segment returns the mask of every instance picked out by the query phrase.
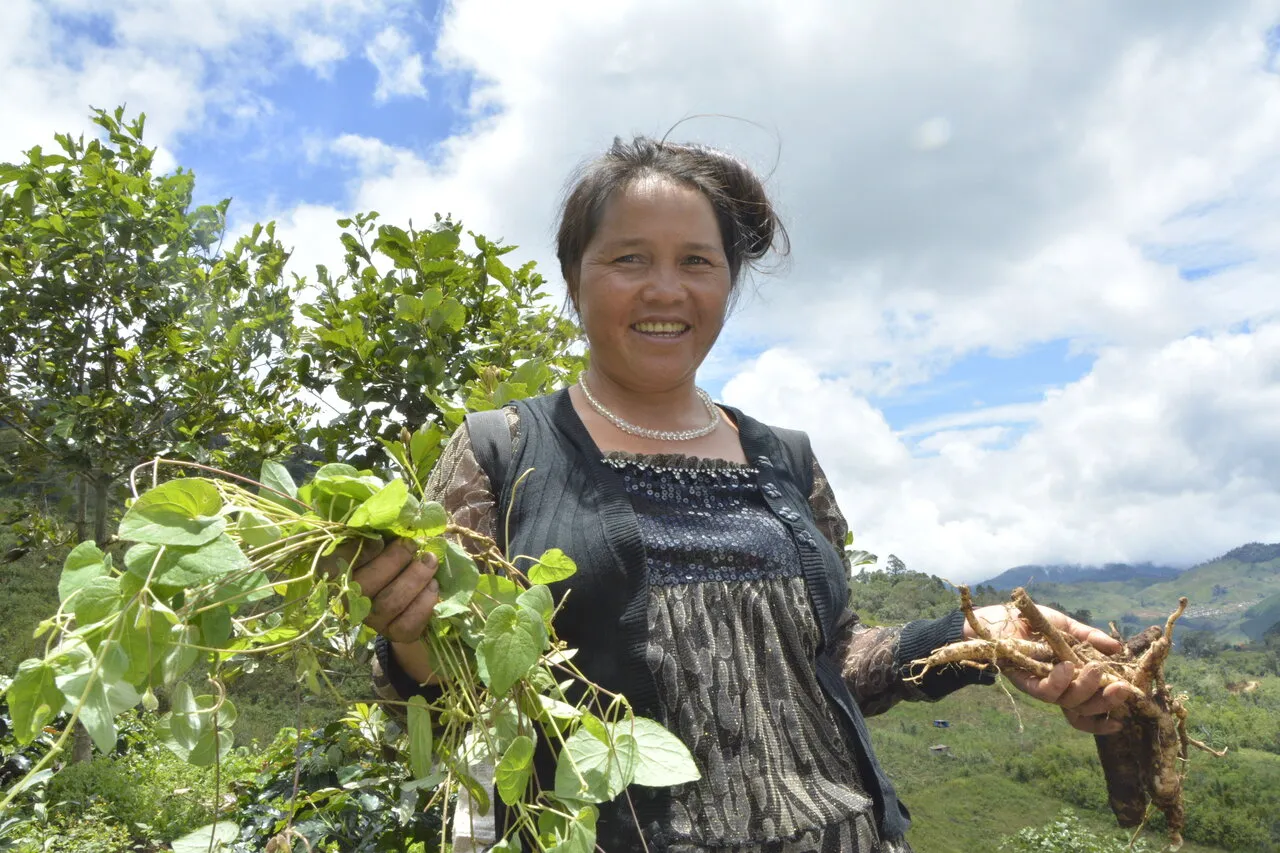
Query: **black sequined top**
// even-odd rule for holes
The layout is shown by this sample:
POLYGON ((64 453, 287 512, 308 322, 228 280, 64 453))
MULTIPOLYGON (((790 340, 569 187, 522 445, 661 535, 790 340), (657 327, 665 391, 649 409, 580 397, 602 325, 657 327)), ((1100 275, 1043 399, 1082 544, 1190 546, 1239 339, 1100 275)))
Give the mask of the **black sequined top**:
POLYGON ((687 853, 697 850, 866 853, 884 850, 875 833, 871 799, 864 791, 841 730, 817 682, 812 663, 820 637, 793 542, 764 501, 752 468, 720 460, 611 453, 604 460, 619 472, 636 513, 646 553, 649 582, 647 661, 657 680, 664 723, 687 743, 703 775, 700 781, 675 789, 668 821, 672 852, 687 853))

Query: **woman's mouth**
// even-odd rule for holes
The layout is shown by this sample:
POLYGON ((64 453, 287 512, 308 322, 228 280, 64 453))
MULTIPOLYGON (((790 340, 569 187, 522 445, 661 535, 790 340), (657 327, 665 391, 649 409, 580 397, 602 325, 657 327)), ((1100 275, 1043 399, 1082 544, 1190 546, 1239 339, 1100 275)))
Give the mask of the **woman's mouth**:
POLYGON ((669 338, 678 337, 691 328, 689 324, 677 322, 641 322, 632 325, 631 328, 638 332, 649 336, 669 338))

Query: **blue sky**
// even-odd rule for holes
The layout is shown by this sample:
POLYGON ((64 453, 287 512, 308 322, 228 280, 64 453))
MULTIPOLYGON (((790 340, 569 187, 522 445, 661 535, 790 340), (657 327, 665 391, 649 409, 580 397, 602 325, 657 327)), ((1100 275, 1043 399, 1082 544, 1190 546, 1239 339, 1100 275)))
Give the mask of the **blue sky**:
POLYGON ((552 216, 567 174, 619 133, 662 133, 685 115, 720 112, 756 123, 701 118, 681 125, 677 136, 728 148, 764 171, 793 236, 794 254, 780 269, 759 275, 703 371, 704 384, 723 399, 771 421, 808 430, 863 547, 960 580, 1031 562, 1138 560, 1190 564, 1250 540, 1280 541, 1280 477, 1267 478, 1280 408, 1280 267, 1274 211, 1280 198, 1279 2, 1080 4, 1067 16, 1053 7, 992 5, 979 17, 941 1, 922 9, 885 0, 639 2, 457 0, 444 4, 394 0, 120 0, 91 15, 82 0, 11 0, 0 8, 0 82, 8 110, 0 132, 0 160, 64 131, 86 131, 89 105, 144 110, 164 163, 193 169, 201 201, 231 197, 234 226, 275 218, 301 275, 335 259, 336 218, 369 208, 400 224, 450 211, 479 232, 504 238, 541 265, 560 301, 551 246, 552 216))

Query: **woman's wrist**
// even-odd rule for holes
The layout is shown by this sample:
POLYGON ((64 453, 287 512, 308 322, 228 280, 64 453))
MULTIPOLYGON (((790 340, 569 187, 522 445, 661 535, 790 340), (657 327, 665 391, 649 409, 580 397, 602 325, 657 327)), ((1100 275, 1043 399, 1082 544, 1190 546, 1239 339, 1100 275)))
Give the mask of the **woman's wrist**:
POLYGON ((415 682, 419 684, 433 684, 438 683, 438 679, 431 666, 425 642, 417 641, 407 643, 392 641, 388 641, 389 649, 397 664, 404 673, 415 682))

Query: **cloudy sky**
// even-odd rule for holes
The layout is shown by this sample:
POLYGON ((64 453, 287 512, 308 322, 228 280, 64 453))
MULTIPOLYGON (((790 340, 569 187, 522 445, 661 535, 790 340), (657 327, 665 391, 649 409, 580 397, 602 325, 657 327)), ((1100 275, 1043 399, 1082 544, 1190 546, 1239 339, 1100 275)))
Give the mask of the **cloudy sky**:
POLYGON ((470 228, 514 243, 551 273, 553 213, 568 172, 619 134, 661 134, 685 116, 723 113, 746 121, 701 117, 681 124, 673 138, 725 146, 764 171, 793 236, 793 257, 754 284, 703 371, 702 382, 719 397, 768 421, 809 430, 861 546, 956 581, 982 579, 1027 562, 1157 561, 1187 566, 1249 541, 1280 541, 1280 11, 1279 1, 1032 3, 875 0, 541 0, 461 0, 445 4, 382 0, 4 0, 0 7, 0 161, 65 131, 87 130, 89 105, 144 111, 164 164, 193 168, 202 200, 231 196, 238 225, 275 218, 302 274, 334 256, 335 218, 371 208, 393 223, 450 211, 470 228))

